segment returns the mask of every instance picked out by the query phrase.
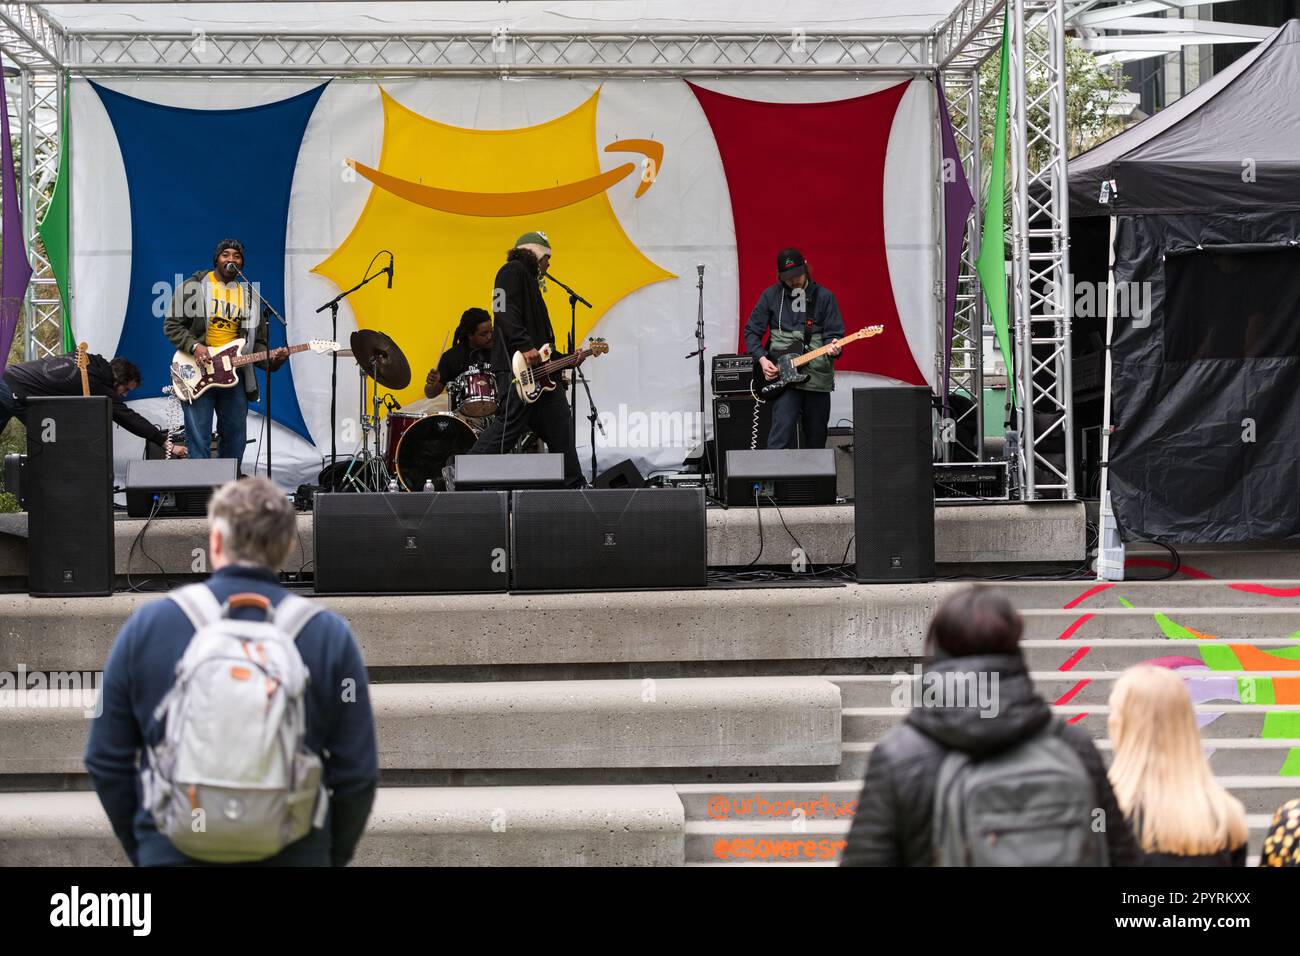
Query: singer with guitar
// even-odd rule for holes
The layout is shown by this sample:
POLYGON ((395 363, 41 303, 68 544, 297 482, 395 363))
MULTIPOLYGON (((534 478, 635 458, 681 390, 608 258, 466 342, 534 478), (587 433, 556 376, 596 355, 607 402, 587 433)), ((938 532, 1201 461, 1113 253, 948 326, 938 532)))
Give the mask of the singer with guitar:
POLYGON ((11 417, 25 420, 26 402, 29 397, 95 395, 106 396, 113 400, 112 414, 114 422, 128 431, 165 450, 173 457, 186 457, 186 446, 169 442, 167 433, 127 406, 125 396, 140 385, 141 377, 138 367, 127 358, 117 357, 110 361, 79 348, 77 354, 72 353, 9 366, 0 380, 0 432, 4 429, 11 417))
POLYGON ((545 275, 551 259, 550 241, 544 232, 528 232, 518 239, 495 278, 493 297, 494 323, 492 355, 493 371, 497 378, 501 409, 472 447, 470 454, 498 454, 511 451, 526 430, 532 430, 546 445, 550 452, 563 454, 565 478, 570 486, 579 487, 586 483, 578 461, 570 407, 561 387, 526 388, 530 397, 525 398, 515 386, 514 357, 518 355, 523 368, 580 364, 586 356, 578 352, 570 361, 554 356, 555 336, 543 295, 545 275))
MULTIPOLYGON (((244 248, 238 240, 225 239, 215 247, 212 270, 200 270, 191 275, 174 294, 163 324, 164 334, 180 353, 191 354, 201 367, 210 364, 210 351, 242 338, 246 343, 240 354, 267 351, 269 319, 252 307, 253 292, 247 283, 236 281, 244 267, 244 248)), ((257 400, 259 392, 253 365, 273 373, 289 358, 289 350, 282 347, 271 351, 267 360, 241 366, 242 387, 212 388, 183 405, 187 444, 192 458, 208 458, 215 414, 219 457, 242 461, 246 444, 248 404, 257 400)))
POLYGON ((778 282, 764 290, 744 327, 745 346, 758 362, 764 378, 769 382, 778 378, 778 364, 772 359, 781 355, 802 353, 828 345, 828 354, 807 363, 801 371, 808 375, 807 381, 784 390, 773 399, 771 425, 766 446, 771 449, 796 448, 800 423, 803 428, 803 448, 823 448, 826 442, 834 380, 833 359, 841 354, 838 341, 844 334, 844 325, 834 294, 828 289, 814 282, 803 256, 797 248, 786 248, 779 253, 777 259, 778 282), (770 336, 765 347, 763 339, 770 330, 770 336))

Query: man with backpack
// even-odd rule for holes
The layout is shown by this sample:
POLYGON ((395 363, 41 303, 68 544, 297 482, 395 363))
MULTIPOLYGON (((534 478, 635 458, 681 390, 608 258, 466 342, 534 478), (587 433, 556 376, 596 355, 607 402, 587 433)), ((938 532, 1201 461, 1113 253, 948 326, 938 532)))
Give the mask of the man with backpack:
POLYGON ((1086 733, 1061 721, 1033 689, 1019 645, 1024 621, 1006 598, 986 589, 969 588, 951 597, 934 614, 926 640, 927 666, 911 713, 874 747, 841 864, 847 866, 1118 866, 1136 863, 1136 846, 1111 788, 1101 756, 1086 733), (994 706, 972 687, 992 688, 994 706))
POLYGON ((125 623, 110 652, 102 682, 102 712, 92 724, 85 763, 114 831, 133 864, 141 866, 257 862, 273 865, 346 865, 352 857, 370 812, 378 782, 377 749, 365 665, 345 620, 279 585, 276 571, 296 541, 296 515, 288 499, 263 477, 228 483, 215 493, 209 505, 209 559, 214 571, 206 583, 191 585, 138 609, 125 623))

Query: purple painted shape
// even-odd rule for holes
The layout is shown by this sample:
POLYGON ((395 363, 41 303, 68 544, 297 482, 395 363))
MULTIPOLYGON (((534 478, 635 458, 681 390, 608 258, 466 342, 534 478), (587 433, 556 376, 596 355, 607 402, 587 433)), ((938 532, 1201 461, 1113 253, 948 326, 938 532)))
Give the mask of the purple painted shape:
MULTIPOLYGON (((945 259, 944 341, 942 394, 946 409, 949 390, 949 381, 957 288, 956 278, 959 270, 962 244, 970 211, 975 204, 957 147, 945 94, 941 82, 936 81, 941 131, 943 165, 942 174, 944 186, 945 259)), ((970 399, 977 403, 982 402, 982 396, 974 395, 970 399)))
POLYGON ((0 69, 0 135, 3 139, 2 170, 0 174, 0 201, 3 207, 2 223, 0 223, 0 242, 3 246, 3 253, 0 259, 0 373, 5 368, 20 315, 23 301, 32 271, 26 252, 14 165, 6 96, 2 67, 0 69))

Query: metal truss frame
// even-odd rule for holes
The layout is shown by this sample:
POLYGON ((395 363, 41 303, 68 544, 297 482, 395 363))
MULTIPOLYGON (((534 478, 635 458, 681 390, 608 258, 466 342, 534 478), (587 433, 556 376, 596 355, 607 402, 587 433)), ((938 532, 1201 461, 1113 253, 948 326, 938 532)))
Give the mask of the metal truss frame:
MULTIPOLYGON (((778 32, 514 33, 503 27, 489 32, 394 34, 230 31, 215 33, 65 31, 38 3, 0 2, 0 52, 22 72, 16 123, 21 130, 24 225, 35 275, 28 296, 27 350, 29 359, 59 350, 62 315, 57 289, 36 226, 44 215, 57 171, 65 80, 73 76, 335 76, 474 75, 516 76, 627 75, 637 76, 728 75, 930 75, 944 78, 966 174, 980 188, 978 67, 999 50, 1004 12, 1010 18, 1012 34, 1009 141, 1013 194, 1012 298, 1020 395, 1029 397, 1018 418, 1018 467, 1023 498, 1074 497, 1070 364, 1064 102, 1064 0, 963 0, 934 30, 916 33, 792 31, 778 32), (1025 69, 1047 71, 1047 91, 1028 100, 1025 69), (1066 438, 1062 467, 1039 452, 1038 443, 1066 438), (1024 38, 1037 32, 1047 36, 1046 55, 1038 55, 1024 38), (1028 167, 1045 143, 1049 159, 1039 168, 1028 167)), ((972 396, 977 438, 968 452, 983 458, 983 299, 973 265, 979 246, 979 202, 969 221, 961 260, 949 390, 972 396)))

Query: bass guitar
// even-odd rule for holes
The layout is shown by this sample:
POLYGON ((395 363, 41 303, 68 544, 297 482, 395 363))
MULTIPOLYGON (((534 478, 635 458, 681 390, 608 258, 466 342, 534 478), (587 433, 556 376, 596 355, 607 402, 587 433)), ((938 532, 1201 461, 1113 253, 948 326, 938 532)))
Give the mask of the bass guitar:
MULTIPOLYGON (((769 382, 764 378, 759 360, 755 360, 755 367, 751 387, 751 396, 760 401, 767 401, 791 386, 797 385, 807 381, 809 376, 800 372, 800 367, 830 352, 832 345, 826 344, 817 349, 798 355, 785 354, 777 357, 778 376, 769 382)), ((884 330, 884 325, 873 325, 838 339, 840 348, 851 343, 881 334, 884 330)))
POLYGON ((559 384, 554 375, 565 368, 574 367, 585 357, 606 354, 609 350, 608 344, 602 339, 593 339, 588 347, 556 360, 551 360, 552 350, 548 343, 538 349, 540 361, 537 365, 529 365, 522 352, 515 352, 512 361, 513 383, 519 398, 528 403, 534 403, 544 392, 553 390, 559 384))
MULTIPOLYGON (((210 361, 203 366, 192 356, 178 350, 174 355, 170 368, 174 396, 189 404, 211 388, 230 388, 240 381, 238 369, 247 364, 265 361, 271 353, 264 351, 242 355, 238 352, 244 346, 245 339, 237 339, 218 349, 210 350, 210 361)), ((322 354, 341 350, 337 342, 326 340, 312 340, 308 342, 287 347, 291 354, 309 350, 322 354)))

